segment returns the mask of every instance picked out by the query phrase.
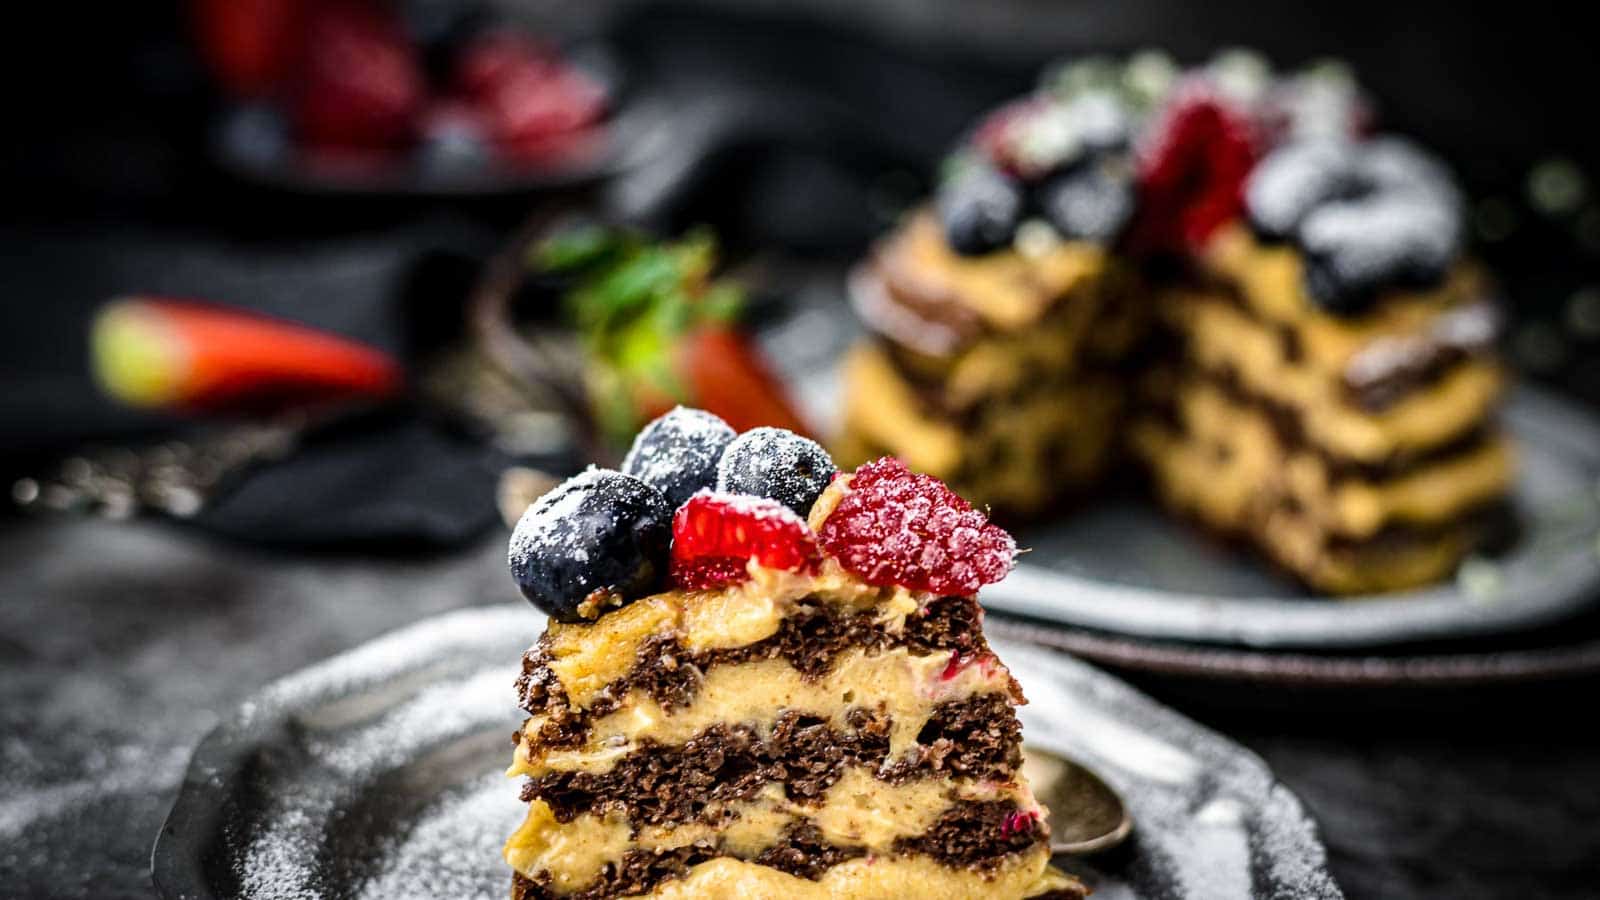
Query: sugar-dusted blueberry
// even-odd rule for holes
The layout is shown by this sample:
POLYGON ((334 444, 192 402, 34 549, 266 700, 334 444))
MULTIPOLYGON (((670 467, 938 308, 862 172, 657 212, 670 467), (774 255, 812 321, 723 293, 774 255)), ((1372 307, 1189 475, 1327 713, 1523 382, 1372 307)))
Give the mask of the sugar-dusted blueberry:
POLYGON ((1023 195, 1020 185, 1013 179, 989 165, 971 161, 939 189, 937 201, 938 212, 949 246, 959 254, 978 255, 993 251, 1009 244, 1023 213, 1023 195))
POLYGON ((776 500, 804 517, 835 474, 836 466, 826 451, 814 441, 784 429, 761 427, 745 432, 728 445, 718 466, 717 491, 732 494, 744 494, 776 500))
POLYGON ((1299 243, 1305 259, 1306 290, 1323 309, 1343 316, 1361 312, 1386 288, 1422 287, 1439 282, 1456 259, 1462 241, 1461 224, 1454 208, 1426 194, 1415 196, 1392 192, 1371 194, 1360 199, 1326 204, 1310 212, 1299 230, 1299 243))
POLYGON ((1051 224, 1067 239, 1110 242, 1120 235, 1132 217, 1136 200, 1131 175, 1113 160, 1087 162, 1055 177, 1039 188, 1038 203, 1051 224))
POLYGON ((554 488, 526 511, 518 523, 509 543, 508 560, 513 577, 527 600, 560 622, 586 622, 660 587, 668 571, 672 511, 662 493, 642 480, 611 470, 592 468, 554 488))
POLYGON ((641 479, 661 491, 672 509, 676 509, 698 490, 713 487, 717 480, 717 467, 725 449, 736 436, 734 429, 716 415, 702 410, 679 406, 651 422, 639 432, 622 463, 621 472, 641 479))
POLYGON ((1350 143, 1338 140, 1307 140, 1290 144, 1273 152, 1253 169, 1245 187, 1246 210, 1252 227, 1263 238, 1276 241, 1290 238, 1310 211, 1330 201, 1363 192, 1366 188, 1358 171, 1356 150, 1350 143))

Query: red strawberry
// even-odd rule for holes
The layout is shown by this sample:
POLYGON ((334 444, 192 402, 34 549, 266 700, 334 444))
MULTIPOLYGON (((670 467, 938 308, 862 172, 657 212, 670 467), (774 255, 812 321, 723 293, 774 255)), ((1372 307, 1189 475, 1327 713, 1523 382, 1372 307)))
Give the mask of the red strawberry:
POLYGON ((847 491, 822 526, 818 536, 823 548, 838 558, 841 565, 872 585, 904 587, 950 595, 972 595, 983 585, 999 581, 1012 569, 1016 548, 1013 538, 934 477, 911 472, 901 460, 888 457, 863 465, 851 475, 847 491))
POLYGON ((680 340, 676 349, 677 369, 687 383, 694 404, 719 416, 739 433, 761 426, 779 427, 803 434, 808 433, 782 385, 774 375, 757 346, 742 332, 719 326, 708 326, 691 333, 680 340))
POLYGON ((704 589, 742 581, 748 577, 747 565, 752 561, 766 568, 790 571, 813 571, 821 558, 816 541, 804 522, 792 511, 777 501, 749 496, 716 493, 704 489, 685 502, 674 515, 670 573, 675 584, 685 589, 704 589))
POLYGON ((217 79, 226 89, 240 96, 257 97, 272 93, 280 84, 283 76, 292 64, 297 47, 303 10, 301 0, 196 0, 191 5, 192 20, 201 54, 217 79))
POLYGON ((199 301, 130 297, 112 301, 96 316, 91 335, 91 361, 100 384, 111 395, 132 406, 189 411, 267 409, 337 398, 390 396, 401 390, 403 374, 393 358, 373 348, 305 326, 199 301))
POLYGON ((400 21, 381 6, 349 0, 315 5, 307 29, 303 79, 293 114, 301 138, 315 150, 381 150, 401 146, 413 139, 425 97, 425 85, 417 51, 407 37, 400 21))
POLYGON ((1219 226, 1237 217, 1243 211, 1243 185, 1261 151, 1258 129, 1248 114, 1233 107, 1206 82, 1197 80, 1181 87, 1148 135, 1139 157, 1140 211, 1129 238, 1134 249, 1145 252, 1181 252, 1201 246, 1219 226))

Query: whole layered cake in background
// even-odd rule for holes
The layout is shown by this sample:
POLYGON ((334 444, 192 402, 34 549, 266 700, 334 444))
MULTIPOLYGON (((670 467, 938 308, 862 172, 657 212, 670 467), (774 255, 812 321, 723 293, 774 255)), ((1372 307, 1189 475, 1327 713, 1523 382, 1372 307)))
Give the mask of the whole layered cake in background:
POLYGON ((1512 450, 1493 425, 1505 378, 1493 351, 1500 325, 1486 276, 1464 255, 1463 200, 1446 166, 1410 141, 1371 133, 1372 111, 1346 72, 1328 65, 1277 78, 1249 54, 1227 54, 1205 67, 1181 74, 1158 56, 1074 65, 1052 75, 1035 95, 991 114, 964 144, 931 209, 913 213, 852 278, 851 296, 872 334, 848 360, 842 459, 891 452, 947 479, 970 500, 1010 514, 1039 513, 1066 493, 1092 486, 1122 457, 1141 463, 1164 505, 1212 530, 1245 540, 1315 591, 1352 594, 1408 588, 1447 576, 1498 524, 1513 475, 1512 450))
POLYGON ((1050 868, 1045 814, 1020 774, 1019 688, 984 640, 976 591, 1008 573, 1016 548, 1010 537, 936 480, 886 458, 841 475, 819 445, 782 429, 758 428, 739 435, 714 415, 679 408, 648 425, 618 471, 592 469, 560 486, 528 510, 512 537, 509 563, 523 593, 554 620, 526 656, 517 691, 529 718, 517 734, 512 775, 522 776, 529 815, 505 846, 515 897, 1076 898, 1083 886, 1050 868))

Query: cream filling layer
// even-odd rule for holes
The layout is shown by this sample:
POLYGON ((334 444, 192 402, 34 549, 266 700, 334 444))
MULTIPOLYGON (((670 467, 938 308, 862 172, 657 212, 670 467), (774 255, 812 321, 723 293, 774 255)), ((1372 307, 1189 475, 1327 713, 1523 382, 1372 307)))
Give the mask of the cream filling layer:
POLYGON ((565 825, 558 822, 544 801, 534 800, 523 824, 508 840, 503 851, 508 864, 528 878, 547 877, 558 892, 578 891, 599 877, 607 863, 618 862, 631 850, 669 850, 704 842, 730 856, 751 860, 781 841, 790 826, 807 821, 832 845, 886 853, 897 840, 926 833, 955 802, 1012 799, 1021 811, 1041 811, 1024 783, 917 781, 892 784, 876 780, 868 770, 857 766, 846 771, 824 796, 820 808, 790 802, 780 784, 767 784, 755 798, 728 806, 729 820, 718 828, 699 823, 639 827, 636 835, 625 815, 581 815, 565 825))
MULTIPOLYGON (((1190 381, 1177 388, 1178 412, 1187 434, 1171 440, 1198 446, 1199 454, 1168 467, 1168 477, 1179 477, 1193 486, 1183 491, 1208 494, 1227 511, 1223 518, 1245 520, 1252 516, 1264 497, 1274 503, 1285 497, 1293 498, 1321 530, 1351 538, 1367 538, 1390 524, 1430 525, 1445 522, 1506 492, 1514 473, 1514 455, 1509 441, 1497 435, 1470 449, 1428 463, 1404 474, 1379 481, 1331 477, 1327 464, 1319 455, 1283 446, 1268 417, 1255 407, 1235 402, 1214 385, 1201 381, 1190 381)), ((1145 438, 1146 455, 1173 455, 1171 447, 1159 449, 1145 438)))
POLYGON ((830 558, 816 574, 794 573, 751 566, 749 579, 724 589, 703 591, 670 591, 640 599, 589 624, 550 623, 546 643, 550 669, 563 686, 570 706, 586 709, 608 686, 630 673, 646 640, 657 635, 672 635, 691 652, 749 646, 774 635, 802 598, 815 597, 830 605, 852 611, 877 610, 877 623, 890 634, 900 632, 907 617, 936 596, 897 587, 873 587, 846 573, 830 558))
MULTIPOLYGON (((1077 380, 987 407, 976 423, 965 426, 927 414, 919 398, 880 348, 864 344, 851 351, 845 363, 847 436, 871 447, 887 448, 917 470, 945 479, 972 502, 1024 509, 1051 496, 1040 484, 1084 481, 1096 474, 1110 449, 1125 390, 1114 378, 1086 375, 1077 380)), ((841 456, 851 456, 847 446, 841 456)))
POLYGON ((645 896, 662 900, 743 900, 750 898, 790 898, 794 900, 877 900, 888 897, 921 900, 1018 900, 1055 890, 1076 888, 1078 882, 1048 867, 1048 850, 1043 847, 1018 855, 990 872, 948 868, 927 857, 880 856, 870 855, 843 863, 828 870, 816 882, 796 877, 771 868, 723 857, 693 867, 685 878, 665 882, 645 896))
POLYGON ((1468 529, 1449 529, 1392 546, 1384 542, 1330 548, 1328 527, 1316 518, 1317 511, 1294 512, 1280 505, 1283 495, 1263 493, 1260 481, 1250 476, 1238 457, 1220 463, 1214 446, 1174 435, 1166 425, 1149 421, 1137 424, 1132 435, 1136 449, 1149 463, 1166 503, 1193 514, 1214 527, 1249 534, 1263 551, 1321 591, 1344 594, 1367 593, 1406 588, 1431 582, 1448 574, 1469 548, 1468 529))
POLYGON ((1294 363, 1287 359, 1283 341, 1276 332, 1219 298, 1192 293, 1180 293, 1164 306, 1168 317, 1186 336, 1189 356, 1208 372, 1232 372, 1248 391, 1301 413, 1301 426, 1309 438, 1332 455, 1361 462, 1376 462, 1396 454, 1423 450, 1446 442, 1477 426, 1491 413, 1504 390, 1504 373, 1496 363, 1483 359, 1459 362, 1437 382, 1412 390, 1391 407, 1373 414, 1349 404, 1341 386, 1342 360, 1320 362, 1309 353, 1294 363))
POLYGON ((642 691, 632 691, 622 699, 617 710, 593 722, 583 747, 528 756, 544 717, 533 716, 523 728, 529 738, 519 743, 509 774, 537 776, 552 771, 605 772, 646 742, 669 746, 680 745, 714 725, 749 725, 767 740, 780 714, 790 710, 826 718, 836 730, 848 731, 847 714, 858 707, 890 716, 890 756, 897 759, 914 746, 918 734, 938 704, 976 694, 1009 690, 1010 673, 992 657, 947 674, 950 654, 914 655, 906 647, 873 654, 855 650, 843 654, 823 677, 809 680, 785 660, 774 659, 714 667, 707 671, 691 703, 670 712, 642 691))

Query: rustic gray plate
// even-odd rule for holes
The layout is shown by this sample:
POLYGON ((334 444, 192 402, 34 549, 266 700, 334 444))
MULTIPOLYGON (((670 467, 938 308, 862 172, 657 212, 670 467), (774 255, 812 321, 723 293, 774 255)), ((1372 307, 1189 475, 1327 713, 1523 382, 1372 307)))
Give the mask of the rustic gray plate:
MULTIPOLYGON (((520 653, 543 627, 543 618, 523 605, 465 610, 419 623, 279 682, 236 711, 200 744, 153 852, 153 875, 167 898, 302 898, 506 897, 510 874, 498 857, 500 845, 521 818, 516 785, 503 775, 519 718, 510 689, 520 653)), ((1316 831, 1297 799, 1276 781, 1259 758, 1084 664, 1036 647, 996 645, 1034 702, 1022 711, 1028 742, 1086 761, 1124 795, 1137 823, 1132 841, 1107 858, 1073 866, 1103 900, 1134 898, 1338 898, 1316 831)))

